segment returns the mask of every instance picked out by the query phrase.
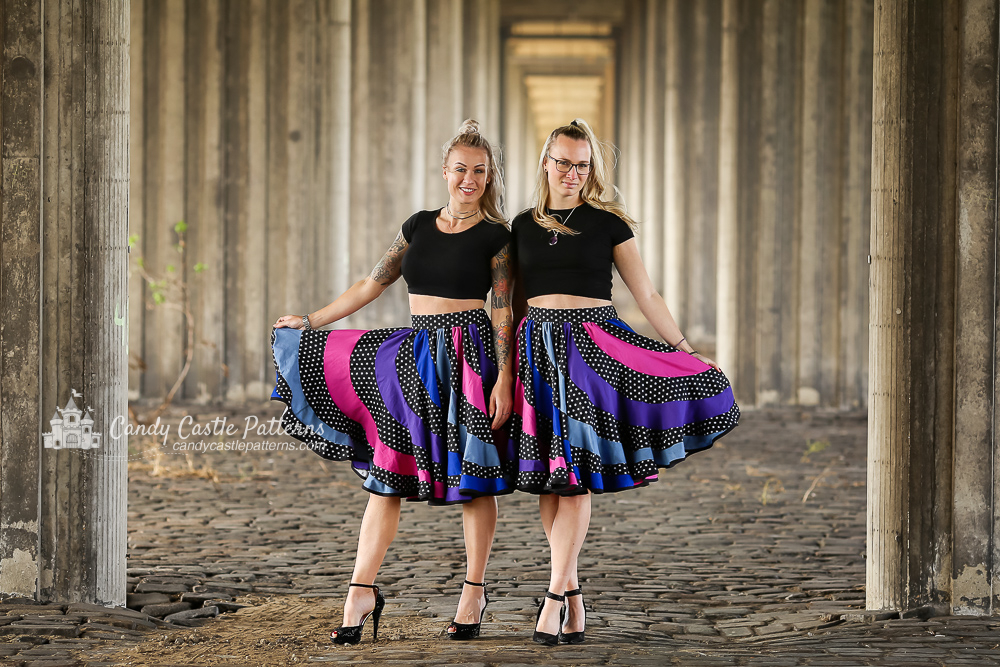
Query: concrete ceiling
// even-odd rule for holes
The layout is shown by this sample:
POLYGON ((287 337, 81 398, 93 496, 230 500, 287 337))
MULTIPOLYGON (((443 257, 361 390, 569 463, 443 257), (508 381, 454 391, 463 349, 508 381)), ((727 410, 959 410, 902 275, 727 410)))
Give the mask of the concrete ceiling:
POLYGON ((567 124, 575 118, 585 118, 602 138, 611 139, 614 107, 610 100, 614 93, 614 78, 616 46, 613 23, 608 20, 582 20, 575 11, 572 19, 558 21, 536 18, 508 24, 506 48, 507 65, 517 76, 524 88, 524 98, 534 120, 537 143, 539 149, 552 128, 567 124))
POLYGON ((506 25, 522 21, 604 21, 619 26, 623 20, 626 2, 621 0, 505 0, 501 4, 501 21, 506 25))
POLYGON ((535 121, 538 145, 541 146, 553 128, 566 124, 574 118, 583 118, 598 126, 602 124, 602 101, 604 93, 604 79, 600 76, 526 75, 524 81, 527 91, 527 96, 535 121))

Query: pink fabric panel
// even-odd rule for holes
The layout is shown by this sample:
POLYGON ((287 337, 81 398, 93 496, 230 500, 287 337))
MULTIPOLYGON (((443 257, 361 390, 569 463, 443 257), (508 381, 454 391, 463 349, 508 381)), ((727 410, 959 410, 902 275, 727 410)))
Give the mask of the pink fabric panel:
POLYGON ((482 378, 472 369, 464 355, 462 343, 462 329, 459 327, 453 327, 453 338, 457 354, 462 361, 462 389, 466 398, 472 405, 481 410, 484 414, 488 414, 488 409, 485 403, 485 398, 482 390, 483 384, 482 378))
POLYGON ((526 401, 524 391, 524 386, 519 376, 515 376, 514 405, 514 411, 522 417, 522 430, 533 437, 537 437, 536 417, 534 408, 526 401))
POLYGON ((338 330, 329 334, 324 352, 324 363, 325 379, 329 394, 336 405, 345 415, 361 424, 374 451, 373 462, 378 467, 401 474, 415 475, 417 471, 416 463, 413 456, 400 453, 386 446, 380 439, 374 419, 354 390, 350 375, 350 357, 358 341, 367 331, 363 330, 338 330))
POLYGON ((685 377, 701 373, 711 368, 687 353, 679 351, 670 353, 655 352, 634 346, 606 332, 596 323, 587 322, 582 325, 595 343, 610 356, 632 370, 645 374, 663 377, 685 377))

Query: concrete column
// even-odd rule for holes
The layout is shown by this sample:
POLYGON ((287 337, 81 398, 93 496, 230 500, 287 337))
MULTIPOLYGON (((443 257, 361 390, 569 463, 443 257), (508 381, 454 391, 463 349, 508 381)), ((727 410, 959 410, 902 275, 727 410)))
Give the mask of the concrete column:
MULTIPOLYGON (((903 609, 928 604, 949 604, 964 610, 989 610, 992 556, 988 545, 992 506, 982 491, 991 488, 992 468, 975 454, 989 448, 992 430, 992 350, 994 345, 992 285, 996 278, 993 214, 984 190, 994 193, 996 152, 995 61, 978 84, 993 88, 981 116, 961 117, 982 92, 972 88, 958 105, 958 91, 972 83, 956 76, 960 20, 953 5, 899 2, 880 3, 875 7, 871 246, 867 603, 868 609, 903 609), (963 191, 956 178, 968 177, 969 210, 955 210, 963 191), (967 367, 955 374, 956 356, 967 355, 967 367), (984 136, 959 138, 962 128, 984 136), (962 152, 972 158, 962 175, 962 152), (953 548, 957 578, 951 590, 953 548), (973 130, 972 121, 986 127, 973 130)), ((996 34, 995 13, 976 10, 968 19, 994 26, 978 34, 979 39, 996 34)))
MULTIPOLYGON (((718 288, 716 302, 717 339, 716 360, 726 372, 735 390, 741 392, 741 378, 737 364, 738 314, 740 298, 740 287, 737 268, 739 257, 738 242, 740 219, 737 192, 739 173, 738 165, 739 109, 739 77, 740 69, 738 44, 739 24, 739 8, 737 0, 724 0, 722 10, 720 74, 719 141, 719 171, 718 186, 716 276, 718 288)), ((743 394, 738 392, 738 400, 743 400, 743 394)))
MULTIPOLYGON (((144 57, 147 84, 143 93, 146 141, 141 154, 144 159, 145 189, 141 228, 133 227, 133 233, 140 233, 140 243, 131 252, 140 254, 153 275, 165 276, 168 267, 178 265, 178 255, 173 246, 178 242, 173 226, 185 217, 185 108, 184 61, 186 17, 187 4, 146 2, 143 11, 145 21, 143 43, 146 49, 144 57)), ((145 313, 141 345, 131 348, 145 362, 141 388, 144 395, 164 396, 176 379, 183 362, 184 344, 184 323, 180 312, 167 308, 154 308, 145 313)), ((132 304, 132 308, 144 308, 153 299, 147 287, 143 289, 143 302, 132 304)))
POLYGON ((797 339, 795 321, 795 305, 799 297, 797 278, 799 272, 795 201, 797 150, 796 86, 798 58, 796 28, 801 7, 798 3, 781 0, 767 0, 763 3, 760 60, 760 83, 762 90, 760 112, 760 144, 757 255, 757 362, 758 366, 757 403, 761 405, 794 403, 797 339))
POLYGON ((642 68, 642 49, 644 29, 644 13, 645 3, 641 0, 632 0, 626 4, 622 26, 621 83, 617 112, 618 121, 621 128, 620 137, 621 158, 618 169, 618 182, 632 216, 641 221, 644 217, 642 190, 642 118, 641 114, 643 95, 642 84, 639 75, 642 68))
MULTIPOLYGON (((797 200, 800 243, 797 284, 800 292, 793 326, 797 327, 797 373, 795 402, 800 405, 836 405, 840 338, 838 323, 841 306, 841 253, 832 251, 839 249, 842 236, 840 151, 844 114, 836 112, 842 109, 842 46, 840 40, 828 37, 843 34, 843 3, 839 0, 814 0, 803 4, 801 100, 801 188, 797 200)), ((785 344, 786 356, 792 349, 785 344)))
POLYGON ((1000 476, 996 472, 998 423, 996 378, 998 370, 997 301, 998 272, 997 259, 997 168, 998 20, 998 4, 992 0, 971 0, 962 4, 958 19, 958 91, 957 210, 958 218, 955 352, 956 356, 954 470, 954 548, 952 606, 959 613, 994 613, 1000 592, 995 590, 1000 555, 994 529, 1000 526, 996 492, 1000 489, 1000 476))
POLYGON ((463 41, 460 37, 463 33, 463 0, 427 0, 427 97, 430 108, 426 116, 425 134, 428 138, 428 148, 423 168, 426 174, 423 199, 429 207, 433 202, 442 202, 440 170, 440 146, 455 133, 463 119, 462 114, 465 106, 463 102, 463 41))
MULTIPOLYGON (((412 138, 414 117, 419 113, 411 96, 397 94, 411 87, 418 47, 424 44, 426 23, 418 23, 416 18, 425 16, 423 2, 399 4, 385 0, 356 0, 353 11, 353 60, 352 121, 353 125, 351 203, 351 268, 352 280, 359 279, 369 272, 389 246, 404 221, 414 210, 413 169, 425 169, 425 161, 415 165, 412 138), (385 196, 385 183, 391 181, 393 196, 385 196)), ((407 309, 405 287, 400 282, 351 319, 352 326, 363 327, 405 325, 407 309)), ((422 181, 418 196, 425 196, 422 181)))
POLYGON ((43 404, 40 370, 42 365, 42 292, 40 215, 43 203, 41 136, 43 131, 41 114, 43 71, 42 2, 40 0, 7 4, 1 17, 3 24, 3 85, 0 89, 0 265, 0 316, 3 322, 0 338, 3 354, 0 364, 0 593, 36 597, 39 585, 40 458, 39 454, 43 404))
POLYGON ((683 316, 686 304, 686 277, 687 267, 684 236, 686 231, 685 134, 686 130, 681 97, 687 91, 683 90, 683 71, 686 65, 685 48, 689 44, 685 39, 681 18, 685 3, 676 0, 672 0, 665 5, 666 15, 664 24, 666 33, 665 76, 664 158, 662 175, 664 186, 663 207, 662 260, 657 263, 663 265, 661 287, 663 297, 682 328, 685 324, 683 316))
POLYGON ((228 38, 224 42, 221 123, 223 134, 223 173, 222 208, 227 242, 215 252, 216 261, 208 267, 208 276, 225 276, 224 286, 226 314, 221 328, 225 331, 224 357, 228 372, 223 395, 227 401, 264 400, 270 392, 273 372, 269 372, 270 352, 267 339, 260 335, 273 320, 268 311, 267 288, 270 275, 260 267, 267 266, 268 246, 266 230, 268 206, 268 119, 267 36, 269 21, 265 0, 252 0, 248 3, 228 2, 224 7, 228 38))
POLYGON ((0 592, 48 600, 123 605, 125 601, 127 446, 125 435, 115 438, 112 423, 126 415, 126 369, 127 321, 126 248, 128 191, 129 5, 121 0, 111 0, 79 6, 58 0, 7 4, 4 14, 4 87, 0 90, 3 182, 0 281, 3 285, 1 343, 5 356, 0 375, 0 470, 0 592), (69 402, 71 389, 83 393, 75 401, 101 438, 96 449, 43 449, 40 429, 51 431, 50 416, 69 402))
POLYGON ((867 403, 868 371, 868 258, 870 237, 871 192, 872 79, 873 11, 874 0, 849 0, 843 10, 845 14, 843 58, 844 103, 843 132, 840 144, 843 152, 840 230, 845 247, 842 258, 839 326, 840 330, 839 377, 838 383, 839 407, 857 409, 867 403))
POLYGON ((351 285, 349 270, 350 185, 351 125, 350 121, 351 65, 351 0, 334 0, 330 13, 330 35, 328 53, 330 84, 330 96, 328 107, 331 111, 329 123, 330 155, 329 175, 330 181, 330 228, 333 233, 326 248, 333 259, 330 263, 332 273, 332 293, 340 294, 351 285))
POLYGON ((715 301, 717 297, 716 234, 715 224, 718 201, 718 148, 721 34, 721 3, 714 1, 685 4, 675 34, 687 48, 679 74, 682 83, 681 110, 684 120, 681 132, 685 145, 685 163, 681 174, 685 198, 681 238, 686 265, 683 277, 681 309, 675 312, 684 323, 684 333, 702 349, 713 350, 716 342, 715 301))
MULTIPOLYGON (((694 225, 701 216, 718 220, 717 302, 719 356, 743 404, 863 407, 867 400, 867 268, 869 217, 869 183, 872 3, 865 0, 795 3, 763 0, 724 6, 718 146, 719 177, 703 176, 719 183, 717 195, 699 200, 703 213, 688 209, 685 217, 694 225)), ((696 99, 698 87, 685 83, 681 97, 696 99)), ((713 113, 705 113, 705 132, 713 132, 713 113)), ((684 315, 694 323, 711 321, 703 314, 684 315)), ((714 70, 709 64, 697 78, 707 81, 714 70)), ((709 20, 705 39, 713 41, 713 20, 709 20)), ((693 305, 711 299, 695 295, 688 298, 693 305)), ((699 255, 690 247, 684 254, 689 262, 699 255)), ((713 109, 708 98, 694 108, 713 109)), ((691 182, 685 192, 703 192, 691 182)), ((690 143, 699 133, 693 129, 686 134, 690 143)), ((714 166, 701 158, 703 171, 714 166)), ((687 173, 697 173, 692 159, 687 173)), ((699 36, 702 28, 684 31, 699 36)), ((705 275, 695 267, 690 275, 705 275)))
POLYGON ((222 101, 223 51, 222 13, 226 5, 218 2, 190 3, 185 18, 184 58, 185 66, 185 131, 184 161, 186 165, 184 187, 186 195, 184 219, 190 227, 186 233, 185 256, 188 261, 177 268, 190 288, 191 309, 201 326, 198 331, 192 367, 185 381, 182 396, 200 403, 209 403, 221 394, 225 381, 224 355, 225 349, 225 328, 215 325, 226 311, 224 286, 221 280, 223 265, 218 259, 218 249, 225 247, 224 214, 218 203, 224 161, 222 152, 223 128, 220 118, 222 101), (208 271, 195 273, 194 267, 198 261, 208 265, 208 271))
MULTIPOLYGON (((640 136, 641 140, 641 205, 643 226, 638 238, 643 260, 653 284, 662 289, 663 281, 664 195, 663 180, 665 157, 659 147, 664 145, 664 122, 665 104, 664 97, 660 92, 667 81, 664 63, 668 41, 664 33, 665 18, 664 7, 669 11, 677 2, 647 2, 644 8, 643 23, 642 85, 643 101, 640 136)), ((667 189, 668 196, 675 193, 667 189)))

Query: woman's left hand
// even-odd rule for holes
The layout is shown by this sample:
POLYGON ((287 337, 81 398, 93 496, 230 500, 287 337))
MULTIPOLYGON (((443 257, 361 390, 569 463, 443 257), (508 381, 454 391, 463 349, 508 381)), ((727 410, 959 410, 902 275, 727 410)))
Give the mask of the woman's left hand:
POLYGON ((708 365, 721 373, 721 369, 717 363, 711 359, 699 353, 691 355, 703 363, 708 365))
POLYGON ((491 394, 489 407, 490 413, 493 418, 491 428, 495 430, 499 429, 507 420, 510 417, 513 405, 512 392, 512 387, 510 382, 505 382, 501 380, 496 383, 491 394))

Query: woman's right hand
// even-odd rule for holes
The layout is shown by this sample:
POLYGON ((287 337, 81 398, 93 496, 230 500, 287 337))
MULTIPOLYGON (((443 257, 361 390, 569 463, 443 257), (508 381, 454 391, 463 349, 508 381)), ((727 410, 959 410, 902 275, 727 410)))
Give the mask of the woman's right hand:
POLYGON ((283 328, 302 329, 304 325, 301 315, 286 315, 281 317, 273 324, 273 328, 283 328))

